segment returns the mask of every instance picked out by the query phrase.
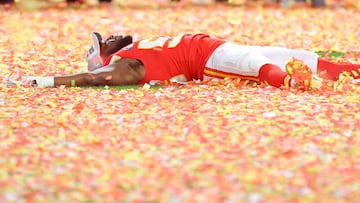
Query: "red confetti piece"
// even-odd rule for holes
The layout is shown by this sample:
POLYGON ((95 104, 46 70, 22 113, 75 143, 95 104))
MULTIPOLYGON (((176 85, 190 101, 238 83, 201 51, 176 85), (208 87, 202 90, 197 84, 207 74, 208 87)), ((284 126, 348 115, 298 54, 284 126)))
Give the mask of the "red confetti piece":
POLYGON ((112 75, 110 75, 106 77, 105 80, 109 80, 107 81, 112 80, 112 75))

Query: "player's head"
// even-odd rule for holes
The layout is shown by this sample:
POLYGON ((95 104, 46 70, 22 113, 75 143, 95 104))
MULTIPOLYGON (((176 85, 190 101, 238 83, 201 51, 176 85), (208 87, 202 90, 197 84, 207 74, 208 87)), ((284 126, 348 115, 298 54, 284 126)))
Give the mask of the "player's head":
POLYGON ((111 36, 107 38, 104 42, 100 44, 102 52, 106 58, 112 54, 118 51, 122 48, 132 43, 132 36, 128 35, 124 37, 122 35, 118 36, 115 36, 111 35, 111 36))
POLYGON ((93 40, 93 44, 88 51, 87 56, 88 67, 89 71, 92 71, 98 68, 102 67, 104 62, 107 57, 116 52, 122 48, 132 43, 132 36, 128 35, 124 37, 122 35, 116 36, 112 35, 105 40, 103 41, 101 36, 98 32, 93 32, 92 35, 93 40))

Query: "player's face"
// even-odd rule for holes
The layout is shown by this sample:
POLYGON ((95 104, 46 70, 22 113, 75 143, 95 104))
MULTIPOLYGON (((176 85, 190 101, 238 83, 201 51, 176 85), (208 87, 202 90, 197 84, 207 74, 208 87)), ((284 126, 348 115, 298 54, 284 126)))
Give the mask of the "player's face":
POLYGON ((118 36, 113 36, 112 34, 110 37, 105 40, 105 41, 100 43, 100 47, 101 51, 105 56, 105 58, 114 53, 118 51, 122 48, 132 43, 132 37, 128 35, 128 36, 123 37, 122 35, 118 36))

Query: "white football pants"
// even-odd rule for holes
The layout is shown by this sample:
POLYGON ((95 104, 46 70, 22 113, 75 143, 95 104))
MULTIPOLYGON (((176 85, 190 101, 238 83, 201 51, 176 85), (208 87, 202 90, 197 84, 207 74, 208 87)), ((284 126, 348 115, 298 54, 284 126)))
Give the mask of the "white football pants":
MULTIPOLYGON (((271 63, 278 66, 285 71, 285 67, 287 62, 294 57, 301 60, 310 67, 313 73, 317 73, 318 54, 310 51, 289 49, 288 48, 265 46, 243 46, 228 42, 221 45, 217 48, 214 51, 207 61, 206 66, 208 68, 221 71, 228 73, 232 73, 241 75, 246 76, 258 76, 259 70, 263 65, 271 63)), ((204 75, 204 79, 209 79, 210 77, 204 75)))

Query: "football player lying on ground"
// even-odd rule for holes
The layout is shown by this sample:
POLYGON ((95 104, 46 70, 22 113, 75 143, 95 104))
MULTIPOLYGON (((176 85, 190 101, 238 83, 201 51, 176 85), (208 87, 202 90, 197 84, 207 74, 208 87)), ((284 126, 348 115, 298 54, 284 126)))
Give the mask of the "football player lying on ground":
MULTIPOLYGON (((256 46, 243 46, 214 38, 204 34, 190 34, 180 35, 173 38, 167 37, 159 37, 132 42, 132 36, 111 36, 103 41, 100 33, 92 33, 93 43, 87 55, 88 67, 89 72, 77 74, 51 77, 22 77, 21 84, 25 86, 53 87, 64 86, 101 86, 142 85, 146 83, 153 84, 157 82, 183 83, 194 80, 204 80, 215 78, 221 79, 228 78, 239 78, 267 84, 276 87, 295 87, 305 90, 312 89, 314 75, 318 74, 322 79, 331 80, 337 80, 340 74, 346 70, 354 79, 360 78, 360 64, 336 64, 318 57, 316 53, 310 51, 296 50, 278 47, 256 46), (297 58, 289 64, 288 60, 293 58, 297 58)), ((15 78, 11 77, 7 83, 14 83, 15 78)))

